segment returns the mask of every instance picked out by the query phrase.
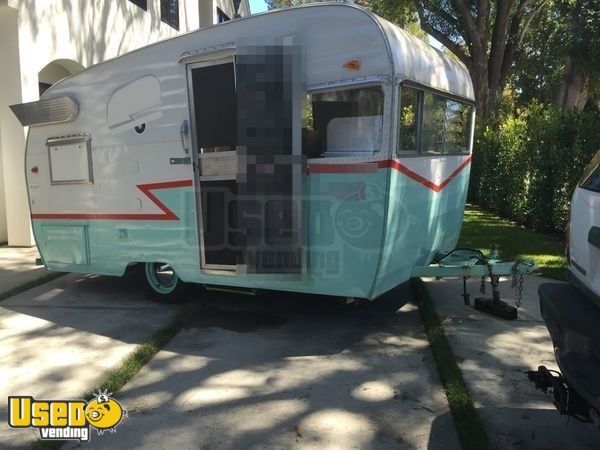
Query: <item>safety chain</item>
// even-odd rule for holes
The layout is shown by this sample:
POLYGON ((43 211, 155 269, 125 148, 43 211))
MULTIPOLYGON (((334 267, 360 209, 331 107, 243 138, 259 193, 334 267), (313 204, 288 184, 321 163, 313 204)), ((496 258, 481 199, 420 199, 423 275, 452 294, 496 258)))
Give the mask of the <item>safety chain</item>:
POLYGON ((520 307, 522 303, 523 279, 523 274, 518 270, 519 263, 518 259, 513 266, 512 271, 512 276, 511 287, 515 293, 515 304, 516 308, 520 307))

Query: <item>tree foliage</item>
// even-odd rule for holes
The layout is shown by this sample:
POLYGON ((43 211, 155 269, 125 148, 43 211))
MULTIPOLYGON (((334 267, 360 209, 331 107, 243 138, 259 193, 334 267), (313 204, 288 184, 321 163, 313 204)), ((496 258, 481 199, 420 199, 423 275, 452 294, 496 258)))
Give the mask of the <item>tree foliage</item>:
POLYGON ((600 138, 600 129, 597 125, 600 118, 600 112, 583 112, 575 110, 561 110, 552 105, 544 105, 534 102, 526 108, 505 115, 499 124, 483 121, 479 123, 478 136, 474 154, 470 192, 470 200, 532 229, 548 232, 563 232, 568 221, 568 205, 577 182, 584 168, 598 149, 600 138))
POLYGON ((510 99, 515 107, 523 107, 535 100, 545 104, 553 103, 557 97, 560 87, 570 42, 564 37, 569 35, 569 25, 557 7, 558 0, 552 0, 547 7, 543 8, 527 30, 523 37, 523 44, 517 54, 515 63, 507 84, 512 93, 518 93, 518 95, 512 95, 510 99))
POLYGON ((547 5, 549 0, 433 0, 420 1, 412 0, 417 8, 422 28, 440 42, 466 64, 469 69, 474 85, 479 112, 486 116, 492 115, 497 99, 504 90, 514 62, 528 29, 535 18, 547 5))
POLYGON ((568 54, 566 59, 562 82, 557 99, 558 106, 566 109, 575 108, 581 110, 586 106, 595 86, 597 87, 600 69, 600 0, 562 0, 559 4, 559 9, 564 17, 568 19, 570 27, 570 32, 566 34, 568 45, 568 54))

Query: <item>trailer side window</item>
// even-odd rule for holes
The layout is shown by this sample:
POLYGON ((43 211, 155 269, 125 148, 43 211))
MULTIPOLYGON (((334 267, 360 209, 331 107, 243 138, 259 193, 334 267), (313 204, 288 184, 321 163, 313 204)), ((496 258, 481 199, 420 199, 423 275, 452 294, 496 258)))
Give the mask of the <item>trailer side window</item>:
POLYGON ((431 154, 461 154, 469 152, 471 124, 474 109, 471 105, 430 92, 401 85, 398 123, 398 153, 417 152, 431 154))
POLYGON ((403 152, 418 152, 417 139, 417 131, 419 107, 419 97, 420 93, 417 90, 409 88, 402 88, 401 93, 399 115, 399 150, 403 152))
POLYGON ((302 112, 302 140, 303 154, 310 158, 321 157, 354 156, 371 155, 380 150, 381 146, 383 118, 383 93, 380 87, 369 87, 365 88, 331 91, 307 95, 302 112))

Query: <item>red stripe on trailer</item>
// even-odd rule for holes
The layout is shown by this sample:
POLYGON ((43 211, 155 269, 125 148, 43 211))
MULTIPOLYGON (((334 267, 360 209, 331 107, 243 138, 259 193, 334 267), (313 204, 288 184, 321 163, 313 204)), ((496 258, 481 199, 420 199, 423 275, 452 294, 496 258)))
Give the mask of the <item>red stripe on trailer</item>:
POLYGON ((373 173, 378 170, 380 162, 372 162, 350 163, 346 164, 342 163, 338 164, 309 164, 308 169, 308 174, 313 173, 317 174, 326 173, 373 173))
POLYGON ((432 190, 436 192, 440 192, 471 162, 472 157, 469 155, 441 184, 437 184, 423 177, 402 164, 397 160, 381 161, 386 165, 380 167, 390 167, 402 173, 412 179, 432 190))
POLYGON ((75 220, 79 219, 100 220, 179 220, 179 217, 154 195, 152 191, 157 190, 193 186, 192 180, 179 180, 175 181, 143 184, 135 186, 141 191, 163 212, 150 214, 138 213, 39 213, 31 214, 31 219, 50 219, 75 220))
MULTIPOLYGON (((51 219, 76 220, 80 219, 99 220, 180 220, 174 213, 151 192, 155 190, 193 186, 192 180, 178 180, 176 181, 142 184, 136 186, 163 212, 156 214, 130 213, 116 213, 112 214, 100 213, 39 213, 31 214, 31 219, 51 219)), ((394 159, 374 162, 368 162, 348 164, 310 164, 305 172, 316 174, 341 173, 374 173, 380 168, 391 168, 396 170, 435 192, 441 192, 471 161, 473 156, 469 155, 441 184, 437 184, 423 177, 394 159)))
POLYGON ((430 189, 436 192, 441 192, 471 161, 472 157, 470 154, 441 184, 437 184, 425 178, 407 167, 397 160, 393 159, 374 162, 368 162, 348 164, 310 164, 307 171, 309 173, 319 173, 323 174, 332 173, 370 173, 374 172, 379 168, 391 168, 400 172, 417 182, 430 189))

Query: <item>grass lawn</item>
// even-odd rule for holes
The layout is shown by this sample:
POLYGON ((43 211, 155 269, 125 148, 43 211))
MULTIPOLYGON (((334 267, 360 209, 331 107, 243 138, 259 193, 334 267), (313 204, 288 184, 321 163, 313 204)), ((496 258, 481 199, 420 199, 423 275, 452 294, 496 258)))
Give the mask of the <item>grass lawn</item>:
POLYGON ((564 245, 560 240, 553 236, 528 230, 511 222, 484 211, 473 205, 467 205, 461 233, 457 248, 463 247, 478 249, 485 253, 489 252, 491 244, 495 243, 499 245, 501 257, 506 260, 513 260, 517 258, 535 262, 541 270, 543 276, 561 280, 565 280, 566 264, 564 245))
POLYGON ((411 282, 414 295, 417 301, 425 329, 447 399, 461 445, 464 450, 486 450, 491 449, 489 438, 475 407, 470 393, 466 385, 455 355, 448 341, 440 319, 434 307, 424 282, 417 278, 413 278, 411 282))

